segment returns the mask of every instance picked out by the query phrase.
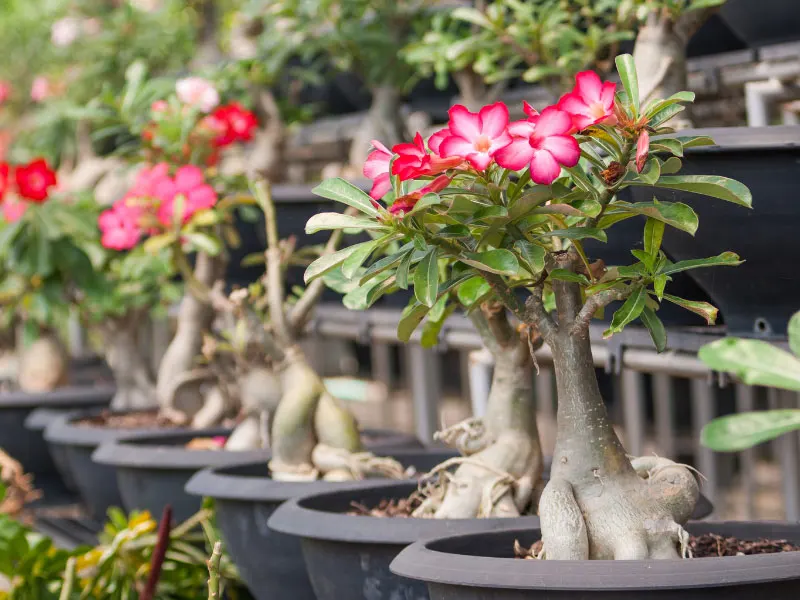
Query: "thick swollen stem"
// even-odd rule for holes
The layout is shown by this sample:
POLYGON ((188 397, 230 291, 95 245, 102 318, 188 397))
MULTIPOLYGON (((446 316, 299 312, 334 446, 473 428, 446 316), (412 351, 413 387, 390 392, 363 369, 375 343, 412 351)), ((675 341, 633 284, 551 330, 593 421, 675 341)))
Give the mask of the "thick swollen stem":
POLYGON ((486 416, 479 422, 469 421, 464 428, 468 438, 466 442, 456 441, 456 446, 469 454, 452 475, 444 473, 415 514, 437 518, 468 518, 498 516, 511 517, 520 515, 529 505, 534 488, 540 479, 543 468, 543 460, 536 422, 536 410, 532 387, 532 362, 528 342, 509 323, 505 310, 494 306, 472 312, 471 317, 487 348, 493 355, 495 363, 486 416))
MULTIPOLYGON (((558 394, 558 431, 550 479, 540 498, 539 509, 545 558, 556 560, 678 558, 678 544, 685 555, 687 535, 682 526, 691 514, 699 492, 695 479, 688 469, 665 459, 660 462, 639 461, 632 465, 610 423, 597 382, 589 337, 581 329, 589 325, 576 320, 582 309, 579 285, 559 280, 553 283, 558 312, 558 330, 548 341, 552 351, 558 394)), ((574 270, 575 259, 567 253, 556 257, 561 266, 574 270)))
MULTIPOLYGON (((190 419, 201 409, 203 400, 199 387, 206 380, 197 381, 195 385, 186 385, 186 376, 196 365, 197 358, 201 353, 204 332, 209 330, 214 317, 213 306, 188 291, 182 299, 178 314, 176 332, 162 359, 158 373, 156 385, 156 392, 160 409, 168 415, 181 414, 190 419)), ((193 277, 199 283, 210 289, 221 275, 225 262, 219 257, 213 257, 203 252, 198 252, 193 277)))
POLYGON ((349 161, 351 165, 363 165, 369 153, 372 140, 378 140, 390 148, 404 139, 405 129, 401 115, 401 104, 402 100, 400 91, 397 87, 390 84, 378 85, 372 89, 372 102, 369 110, 364 120, 359 127, 353 139, 349 155, 349 161))
POLYGON ((23 391, 33 393, 46 392, 66 384, 68 380, 68 357, 63 345, 54 334, 45 331, 42 335, 27 347, 20 350, 18 378, 19 387, 23 391))
POLYGON ((105 325, 104 332, 106 351, 106 359, 113 373, 117 391, 111 403, 111 408, 115 410, 130 410, 149 409, 157 406, 156 385, 148 364, 141 352, 137 332, 140 325, 139 313, 131 313, 120 318, 109 320, 105 325))

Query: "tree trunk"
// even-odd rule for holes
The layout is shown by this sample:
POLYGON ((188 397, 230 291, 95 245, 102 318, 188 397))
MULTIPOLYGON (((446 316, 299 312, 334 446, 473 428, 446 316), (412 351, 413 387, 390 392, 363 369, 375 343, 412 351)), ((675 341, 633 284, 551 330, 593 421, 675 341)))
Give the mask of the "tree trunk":
POLYGON ((131 410, 150 409, 158 406, 155 383, 147 362, 140 351, 138 335, 142 314, 132 313, 117 319, 110 320, 105 324, 104 333, 107 361, 112 370, 117 388, 117 392, 111 402, 111 408, 115 410, 131 410))
POLYGON ((368 113, 356 132, 353 139, 349 155, 350 164, 360 168, 366 160, 369 153, 372 140, 378 140, 389 148, 405 139, 405 128, 401 114, 402 98, 399 90, 391 85, 382 85, 372 89, 372 102, 368 113))
POLYGON ((68 369, 69 358, 62 343, 53 332, 44 332, 28 346, 19 350, 19 364, 18 385, 22 391, 33 393, 47 392, 67 384, 69 376, 68 369))
POLYGON ((438 489, 425 500, 414 515, 438 518, 512 517, 521 515, 528 506, 543 469, 543 460, 536 422, 536 409, 532 386, 532 360, 528 343, 510 324, 504 309, 497 307, 484 307, 471 313, 471 318, 485 345, 493 355, 495 363, 486 416, 482 419, 470 419, 443 432, 439 437, 462 452, 464 459, 444 462, 435 472, 455 463, 461 462, 452 477, 446 475, 439 480, 438 489))
MULTIPOLYGON (((176 412, 190 419, 199 411, 203 403, 200 387, 209 378, 202 376, 192 378, 190 372, 195 368, 197 359, 201 353, 203 333, 209 330, 214 318, 213 307, 187 290, 181 302, 178 315, 176 332, 165 353, 159 368, 156 384, 156 391, 159 405, 162 411, 173 417, 176 412)), ((197 252, 194 277, 209 290, 222 275, 225 262, 222 257, 213 257, 203 252, 197 252)))

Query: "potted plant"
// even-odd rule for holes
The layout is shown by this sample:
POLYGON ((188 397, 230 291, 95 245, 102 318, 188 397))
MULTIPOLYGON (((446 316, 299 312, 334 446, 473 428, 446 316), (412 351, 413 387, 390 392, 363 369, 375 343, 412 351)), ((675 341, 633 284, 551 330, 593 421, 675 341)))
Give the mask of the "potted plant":
MULTIPOLYGON (((597 386, 587 328, 596 312, 615 300, 624 301, 605 334, 610 337, 641 316, 659 349, 666 347, 664 328, 654 312, 662 302, 673 302, 714 319, 714 307, 673 296, 663 291, 672 273, 692 268, 739 264, 735 253, 673 264, 659 248, 665 225, 696 230, 696 216, 689 206, 665 203, 635 204, 619 199, 617 191, 628 186, 681 187, 749 206, 751 192, 734 180, 704 176, 662 174, 658 148, 649 146, 650 135, 671 135, 663 126, 675 106, 693 99, 686 93, 641 106, 633 58, 625 56, 616 59, 624 89, 614 98, 614 84, 604 84, 595 74, 582 74, 580 84, 556 105, 538 113, 529 108, 527 120, 510 124, 502 106, 487 107, 484 114, 454 109, 448 129, 434 137, 430 151, 398 147, 391 163, 396 198, 387 210, 345 182, 328 181, 318 189, 323 195, 335 192, 342 202, 358 207, 364 218, 387 236, 399 234, 412 243, 409 275, 398 269, 402 259, 384 269, 388 283, 361 277, 372 298, 413 282, 416 298, 406 310, 398 332, 404 340, 448 291, 478 277, 488 296, 500 302, 523 324, 533 327, 552 352, 559 394, 558 435, 550 478, 537 502, 546 559, 645 559, 679 557, 689 541, 682 526, 690 516, 698 496, 698 484, 689 469, 663 458, 628 458, 610 426, 597 386), (607 237, 607 229, 620 219, 645 215, 644 250, 633 249, 634 265, 610 269, 588 260, 581 241, 589 236, 607 237), (527 289, 524 302, 516 293, 527 289), (498 127, 484 129, 484 122, 498 127)), ((339 215, 318 215, 309 226, 344 227, 339 215)), ((309 281, 337 265, 333 260, 308 267, 309 281)), ((545 564, 527 582, 517 582, 532 590, 548 571, 545 564)), ((511 486, 488 496, 502 506, 513 492, 511 486)), ((483 590, 494 587, 487 567, 482 569, 483 590)), ((414 577, 415 571, 400 567, 399 574, 414 577)), ((680 144, 698 144, 704 140, 682 139, 680 144)), ((468 539, 491 539, 491 534, 481 534, 468 539)), ((485 471, 497 465, 487 461, 485 471)))
POLYGON ((91 241, 91 223, 94 213, 91 204, 84 199, 54 192, 57 176, 44 159, 35 159, 25 164, 0 163, 3 216, 1 240, 3 325, 11 346, 6 357, 5 390, 0 396, 4 446, 44 486, 48 480, 58 483, 55 467, 42 441, 41 432, 26 431, 23 424, 35 407, 45 407, 54 412, 66 412, 82 407, 107 405, 115 389, 109 384, 99 385, 89 377, 81 381, 80 373, 71 368, 60 335, 82 292, 91 289, 98 283, 87 251, 91 241))

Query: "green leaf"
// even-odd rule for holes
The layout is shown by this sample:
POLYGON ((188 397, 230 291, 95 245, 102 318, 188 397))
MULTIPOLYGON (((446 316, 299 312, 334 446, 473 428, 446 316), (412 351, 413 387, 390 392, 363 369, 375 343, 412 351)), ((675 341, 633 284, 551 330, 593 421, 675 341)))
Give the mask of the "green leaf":
POLYGON ((679 136, 674 139, 679 140, 684 148, 700 147, 716 145, 716 142, 710 136, 679 136))
POLYGON ((648 124, 651 127, 656 128, 667 122, 677 114, 684 111, 686 107, 680 104, 672 104, 661 109, 650 117, 648 124))
POLYGON ((550 279, 555 279, 563 281, 578 283, 582 285, 589 286, 590 282, 586 276, 566 269, 553 269, 549 274, 550 279))
POLYGON ((468 253, 458 259, 461 261, 480 270, 500 274, 512 276, 517 274, 519 270, 519 264, 514 254, 508 250, 502 249, 495 249, 482 252, 474 253, 468 253))
POLYGON ((340 178, 328 179, 317 186, 311 191, 316 195, 349 205, 373 217, 378 215, 379 211, 375 208, 369 195, 354 185, 340 178))
POLYGON ((681 170, 682 166, 682 162, 679 158, 675 156, 670 156, 661 166, 661 175, 671 175, 677 173, 681 170))
POLYGON ((403 311, 398 326, 397 334, 400 342, 408 342, 416 328, 428 312, 430 307, 413 300, 403 311))
POLYGON ((646 116, 650 119, 660 111, 669 106, 682 103, 690 103, 694 102, 696 96, 694 92, 682 91, 672 95, 668 99, 654 101, 651 106, 649 106, 646 112, 646 116))
POLYGON ((615 333, 621 332, 625 326, 633 321, 641 315, 646 305, 647 293, 643 287, 638 287, 615 313, 610 326, 603 334, 604 339, 610 337, 615 333))
POLYGON ((688 205, 681 203, 661 202, 654 198, 652 203, 636 203, 632 204, 620 203, 616 203, 612 206, 616 209, 622 210, 645 216, 664 223, 673 227, 694 235, 699 225, 699 220, 694 210, 688 205))
POLYGON ((392 284, 390 274, 384 272, 370 280, 367 284, 357 286, 347 292, 342 299, 343 305, 350 310, 364 310, 370 307, 383 293, 375 293, 375 290, 380 288, 386 283, 388 288, 392 284))
POLYGON ((660 169, 661 163, 655 158, 650 158, 645 165, 644 169, 638 174, 640 180, 648 184, 653 185, 657 182, 661 174, 660 169))
POLYGON ((800 391, 800 360, 792 354, 764 341, 759 340, 732 338, 725 338, 703 346, 697 355, 710 369, 733 374, 744 383, 750 385, 760 385, 796 391, 800 391))
POLYGON ((668 152, 676 156, 681 157, 684 155, 683 146, 680 141, 675 138, 656 138, 651 144, 650 149, 652 153, 668 152))
POLYGON ((399 288, 404 290, 408 289, 409 279, 409 272, 414 256, 414 251, 407 253, 400 263, 395 274, 397 284, 399 288))
POLYGON ((329 230, 350 228, 368 230, 376 230, 387 229, 387 226, 379 221, 372 219, 339 213, 318 213, 311 217, 306 224, 305 231, 308 234, 312 234, 322 230, 329 230))
POLYGON ((737 452, 774 439, 784 434, 800 429, 800 409, 778 409, 765 411, 729 415, 712 420, 701 431, 700 441, 704 446, 719 452, 737 452))
POLYGON ((796 312, 791 318, 788 325, 788 339, 790 348, 796 356, 800 356, 800 312, 796 312))
POLYGON ((574 228, 570 228, 550 231, 539 234, 542 237, 549 237, 554 236, 561 237, 573 240, 578 240, 588 238, 596 239, 603 242, 607 241, 607 233, 601 229, 585 227, 576 227, 574 228))
POLYGON ((373 277, 377 274, 398 264, 407 254, 411 254, 413 251, 413 243, 409 242, 400 248, 397 252, 382 258, 368 267, 361 277, 360 283, 362 284, 373 277))
POLYGON ((658 274, 653 280, 654 291, 656 295, 660 302, 663 298, 665 287, 668 280, 668 276, 662 274, 658 274))
POLYGON ((222 251, 222 243, 218 238, 204 233, 197 232, 193 233, 185 233, 184 237, 194 245, 198 250, 206 253, 212 256, 216 256, 222 251))
POLYGON ((349 255, 342 263, 341 271, 344 277, 348 279, 352 278, 363 264, 376 248, 377 244, 377 241, 373 241, 376 243, 361 245, 360 244, 357 250, 349 255))
POLYGON ((640 106, 638 78, 635 65, 633 58, 630 54, 618 55, 615 61, 620 78, 626 93, 634 109, 634 118, 638 115, 640 106))
POLYGON ((304 280, 306 284, 329 271, 343 262, 351 255, 365 245, 369 245, 373 247, 378 243, 375 239, 348 247, 331 254, 321 256, 309 265, 304 274, 304 280))
POLYGON ((752 196, 750 190, 742 183, 726 177, 706 175, 686 175, 682 176, 669 176, 663 177, 656 183, 656 187, 685 191, 725 200, 748 208, 752 206, 752 196))
POLYGON ((644 248, 647 253, 653 257, 657 256, 661 246, 665 226, 664 222, 653 218, 648 218, 645 224, 644 233, 644 248))
POLYGON ((143 245, 144 250, 149 254, 157 255, 160 251, 169 246, 177 240, 174 233, 170 232, 151 237, 146 240, 143 245))
POLYGON ((717 256, 700 259, 692 259, 670 264, 668 263, 661 269, 661 273, 668 275, 687 270, 698 268, 721 266, 737 266, 743 263, 738 255, 732 252, 724 252, 717 256))
POLYGON ((702 317, 707 321, 708 325, 713 325, 716 321, 718 309, 712 305, 706 302, 688 300, 668 294, 664 294, 662 298, 673 303, 702 317))
POLYGON ((667 339, 667 334, 663 324, 656 314, 654 310, 649 307, 645 306, 640 316, 641 320, 648 330, 659 354, 666 349, 667 339))
POLYGON ((458 288, 456 293, 460 303, 466 308, 470 308, 478 301, 490 292, 491 288, 487 282, 481 277, 475 276, 462 283, 458 288))
POLYGON ((425 324, 422 331, 421 346, 428 348, 435 347, 439 341, 439 334, 447 318, 456 308, 456 304, 448 304, 449 297, 445 293, 436 303, 429 313, 425 324))
POLYGON ((405 213, 404 218, 405 219, 412 215, 416 214, 432 206, 442 204, 443 200, 438 194, 432 193, 428 193, 419 200, 408 213, 405 213))
POLYGON ((415 269, 414 278, 414 290, 415 296, 419 302, 429 307, 433 306, 437 299, 439 283, 439 272, 437 256, 437 250, 433 247, 425 255, 415 269))
POLYGON ((536 274, 544 270, 546 250, 540 246, 524 240, 519 240, 514 243, 515 250, 519 253, 520 257, 531 274, 536 274))

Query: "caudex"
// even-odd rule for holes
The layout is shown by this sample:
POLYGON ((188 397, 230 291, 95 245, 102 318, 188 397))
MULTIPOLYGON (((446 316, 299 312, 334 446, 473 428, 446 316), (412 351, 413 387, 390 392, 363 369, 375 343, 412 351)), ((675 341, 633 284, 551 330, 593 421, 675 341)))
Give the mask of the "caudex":
POLYGON ((538 499, 545 559, 621 559, 674 558, 688 554, 684 525, 692 513, 700 490, 691 469, 665 458, 628 456, 610 424, 596 378, 590 340, 591 320, 614 302, 621 303, 604 335, 610 337, 638 318, 649 331, 659 352, 666 348, 666 331, 655 313, 664 301, 677 304, 714 322, 717 310, 710 305, 673 296, 664 291, 673 274, 693 268, 738 265, 739 257, 729 251, 710 258, 672 262, 660 248, 666 225, 694 236, 699 220, 690 206, 673 200, 675 190, 709 196, 750 207, 752 195, 743 184, 723 177, 679 174, 684 149, 714 143, 708 137, 675 135, 669 121, 695 98, 689 91, 642 103, 633 57, 624 54, 615 60, 623 86, 603 81, 593 72, 579 73, 574 90, 540 112, 525 104, 526 119, 510 123, 507 106, 495 102, 474 113, 462 106, 452 107, 448 126, 430 137, 387 149, 377 143, 364 172, 374 180, 371 197, 342 180, 328 180, 316 188, 317 194, 357 208, 359 216, 326 212, 310 218, 306 231, 362 227, 373 238, 317 260, 306 271, 307 282, 345 271, 361 284, 364 308, 385 294, 412 287, 415 295, 401 316, 397 336, 405 342, 427 315, 422 340, 432 339, 457 303, 465 308, 497 360, 487 416, 450 429, 443 435, 466 455, 455 462, 459 469, 431 483, 418 516, 465 517, 520 514, 535 499, 541 464, 528 376, 536 346, 547 343, 552 354, 558 394, 557 437, 550 479, 538 499), (633 264, 609 267, 588 257, 582 241, 591 238, 606 242, 619 221, 644 216, 643 244, 632 248, 633 264), (638 203, 623 190, 641 187, 665 198, 638 203))

